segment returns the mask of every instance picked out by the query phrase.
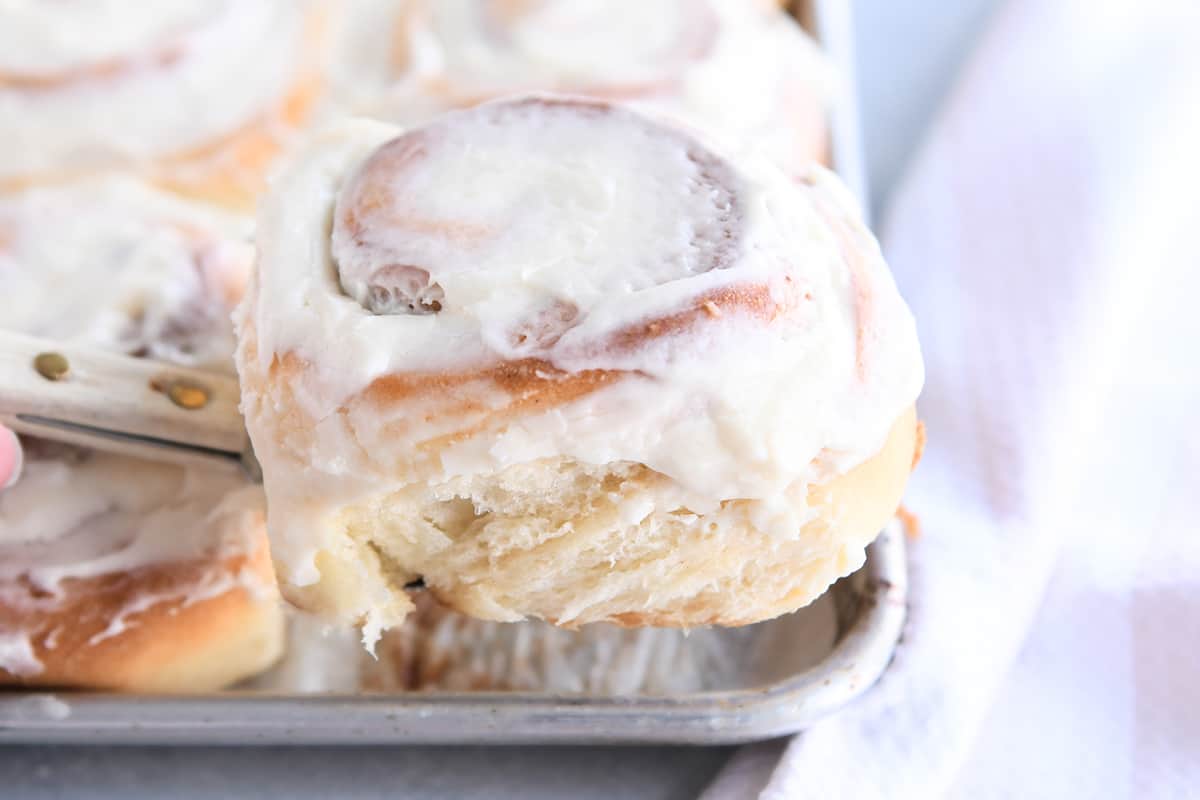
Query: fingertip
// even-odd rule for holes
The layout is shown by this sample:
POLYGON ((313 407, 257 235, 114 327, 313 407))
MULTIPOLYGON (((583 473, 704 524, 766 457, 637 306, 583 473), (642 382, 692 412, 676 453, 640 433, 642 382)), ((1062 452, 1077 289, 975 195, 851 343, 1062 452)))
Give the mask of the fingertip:
POLYGON ((0 427, 0 488, 6 489, 14 485, 19 478, 23 464, 23 453, 19 441, 14 432, 7 428, 0 427))

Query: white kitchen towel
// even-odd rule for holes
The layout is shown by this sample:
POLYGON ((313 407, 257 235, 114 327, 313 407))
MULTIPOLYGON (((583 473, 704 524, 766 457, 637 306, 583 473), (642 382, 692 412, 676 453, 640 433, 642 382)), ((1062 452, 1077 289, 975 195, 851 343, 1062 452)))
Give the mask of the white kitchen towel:
POLYGON ((883 231, 885 250, 919 322, 929 377, 920 405, 930 442, 905 502, 922 520, 923 535, 912 545, 912 616, 895 662, 878 686, 857 705, 790 741, 745 747, 709 789, 705 798, 1146 798, 1200 795, 1200 1, 1012 0, 998 13, 898 193, 883 231))

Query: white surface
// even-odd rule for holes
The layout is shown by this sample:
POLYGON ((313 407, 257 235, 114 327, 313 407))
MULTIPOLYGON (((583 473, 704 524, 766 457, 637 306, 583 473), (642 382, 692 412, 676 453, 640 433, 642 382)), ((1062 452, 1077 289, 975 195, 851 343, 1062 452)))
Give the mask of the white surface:
POLYGON ((1200 23, 1200 4, 1164 2, 1133 7, 1118 0, 1012 0, 997 17, 902 187, 883 233, 886 249, 921 324, 930 379, 921 404, 931 443, 905 503, 921 515, 925 535, 914 546, 910 625, 893 667, 865 702, 793 740, 773 771, 768 746, 745 751, 709 798, 1184 797, 1200 792, 1200 686, 1196 684, 1200 547, 1194 534, 1200 469, 1200 431, 1193 421, 1200 385, 1195 346, 1200 339, 1200 263, 1195 250, 1194 187, 1200 179, 1200 53, 1192 41, 1200 23))
MULTIPOLYGON (((731 752, 731 748, 300 748, 296 749, 0 747, 0 784, 8 795, 25 798, 84 797, 157 798, 166 794, 180 798, 228 797, 232 785, 249 797, 325 798, 336 792, 345 797, 454 797, 691 798, 705 785, 731 752)), ((908 0, 854 0, 858 35, 858 70, 875 207, 886 197, 989 9, 999 5, 999 0, 908 0)), ((755 751, 772 757, 771 742, 755 751)))

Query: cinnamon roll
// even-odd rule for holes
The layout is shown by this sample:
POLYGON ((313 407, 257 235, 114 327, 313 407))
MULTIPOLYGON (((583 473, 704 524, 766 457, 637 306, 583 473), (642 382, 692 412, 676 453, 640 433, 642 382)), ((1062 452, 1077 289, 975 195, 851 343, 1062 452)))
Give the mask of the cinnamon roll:
MULTIPOLYGON (((24 437, 25 465, 21 481, 0 494, 0 684, 53 685, 148 691, 187 691, 217 688, 267 668, 282 652, 283 622, 268 551, 261 491, 239 475, 145 461, 24 437)), ((252 256, 246 221, 123 178, 106 178, 37 188, 0 197, 0 296, 5 298, 4 328, 65 341, 83 341, 126 353, 231 371, 229 310, 241 293, 252 256)))
POLYGON ((306 119, 316 96, 319 43, 326 26, 322 4, 287 0, 171 0, 134 6, 118 2, 44 2, 21 0, 0 6, 0 165, 0 188, 12 188, 114 167, 136 169, 170 188, 212 200, 248 207, 259 190, 265 169, 294 129, 306 119))
POLYGON ((528 0, 357 0, 346 20, 335 75, 336 93, 357 113, 411 125, 444 111, 520 92, 553 91, 621 102, 668 115, 708 133, 752 144, 793 174, 827 155, 826 109, 835 84, 831 69, 801 27, 774 3, 752 0, 528 0))
POLYGON ((419 579, 443 604, 485 620, 513 621, 532 616, 568 627, 602 620, 630 626, 741 625, 802 607, 862 562, 864 549, 896 510, 917 446, 913 405, 924 378, 914 323, 849 195, 832 175, 815 166, 797 182, 752 153, 731 157, 679 127, 603 102, 535 95, 477 106, 409 131, 359 120, 320 136, 282 172, 260 208, 257 269, 235 318, 244 413, 265 476, 273 554, 285 594, 303 608, 363 625, 369 642, 413 608, 404 586, 419 579))

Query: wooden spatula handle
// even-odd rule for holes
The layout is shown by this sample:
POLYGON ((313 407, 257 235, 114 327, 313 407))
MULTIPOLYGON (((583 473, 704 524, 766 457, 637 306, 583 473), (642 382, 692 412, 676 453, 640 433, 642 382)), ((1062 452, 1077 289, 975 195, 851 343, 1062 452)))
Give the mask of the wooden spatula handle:
POLYGON ((85 346, 0 331, 0 421, 19 432, 157 459, 188 462, 198 460, 235 466, 250 446, 238 408, 239 392, 236 377, 118 355, 85 346))

